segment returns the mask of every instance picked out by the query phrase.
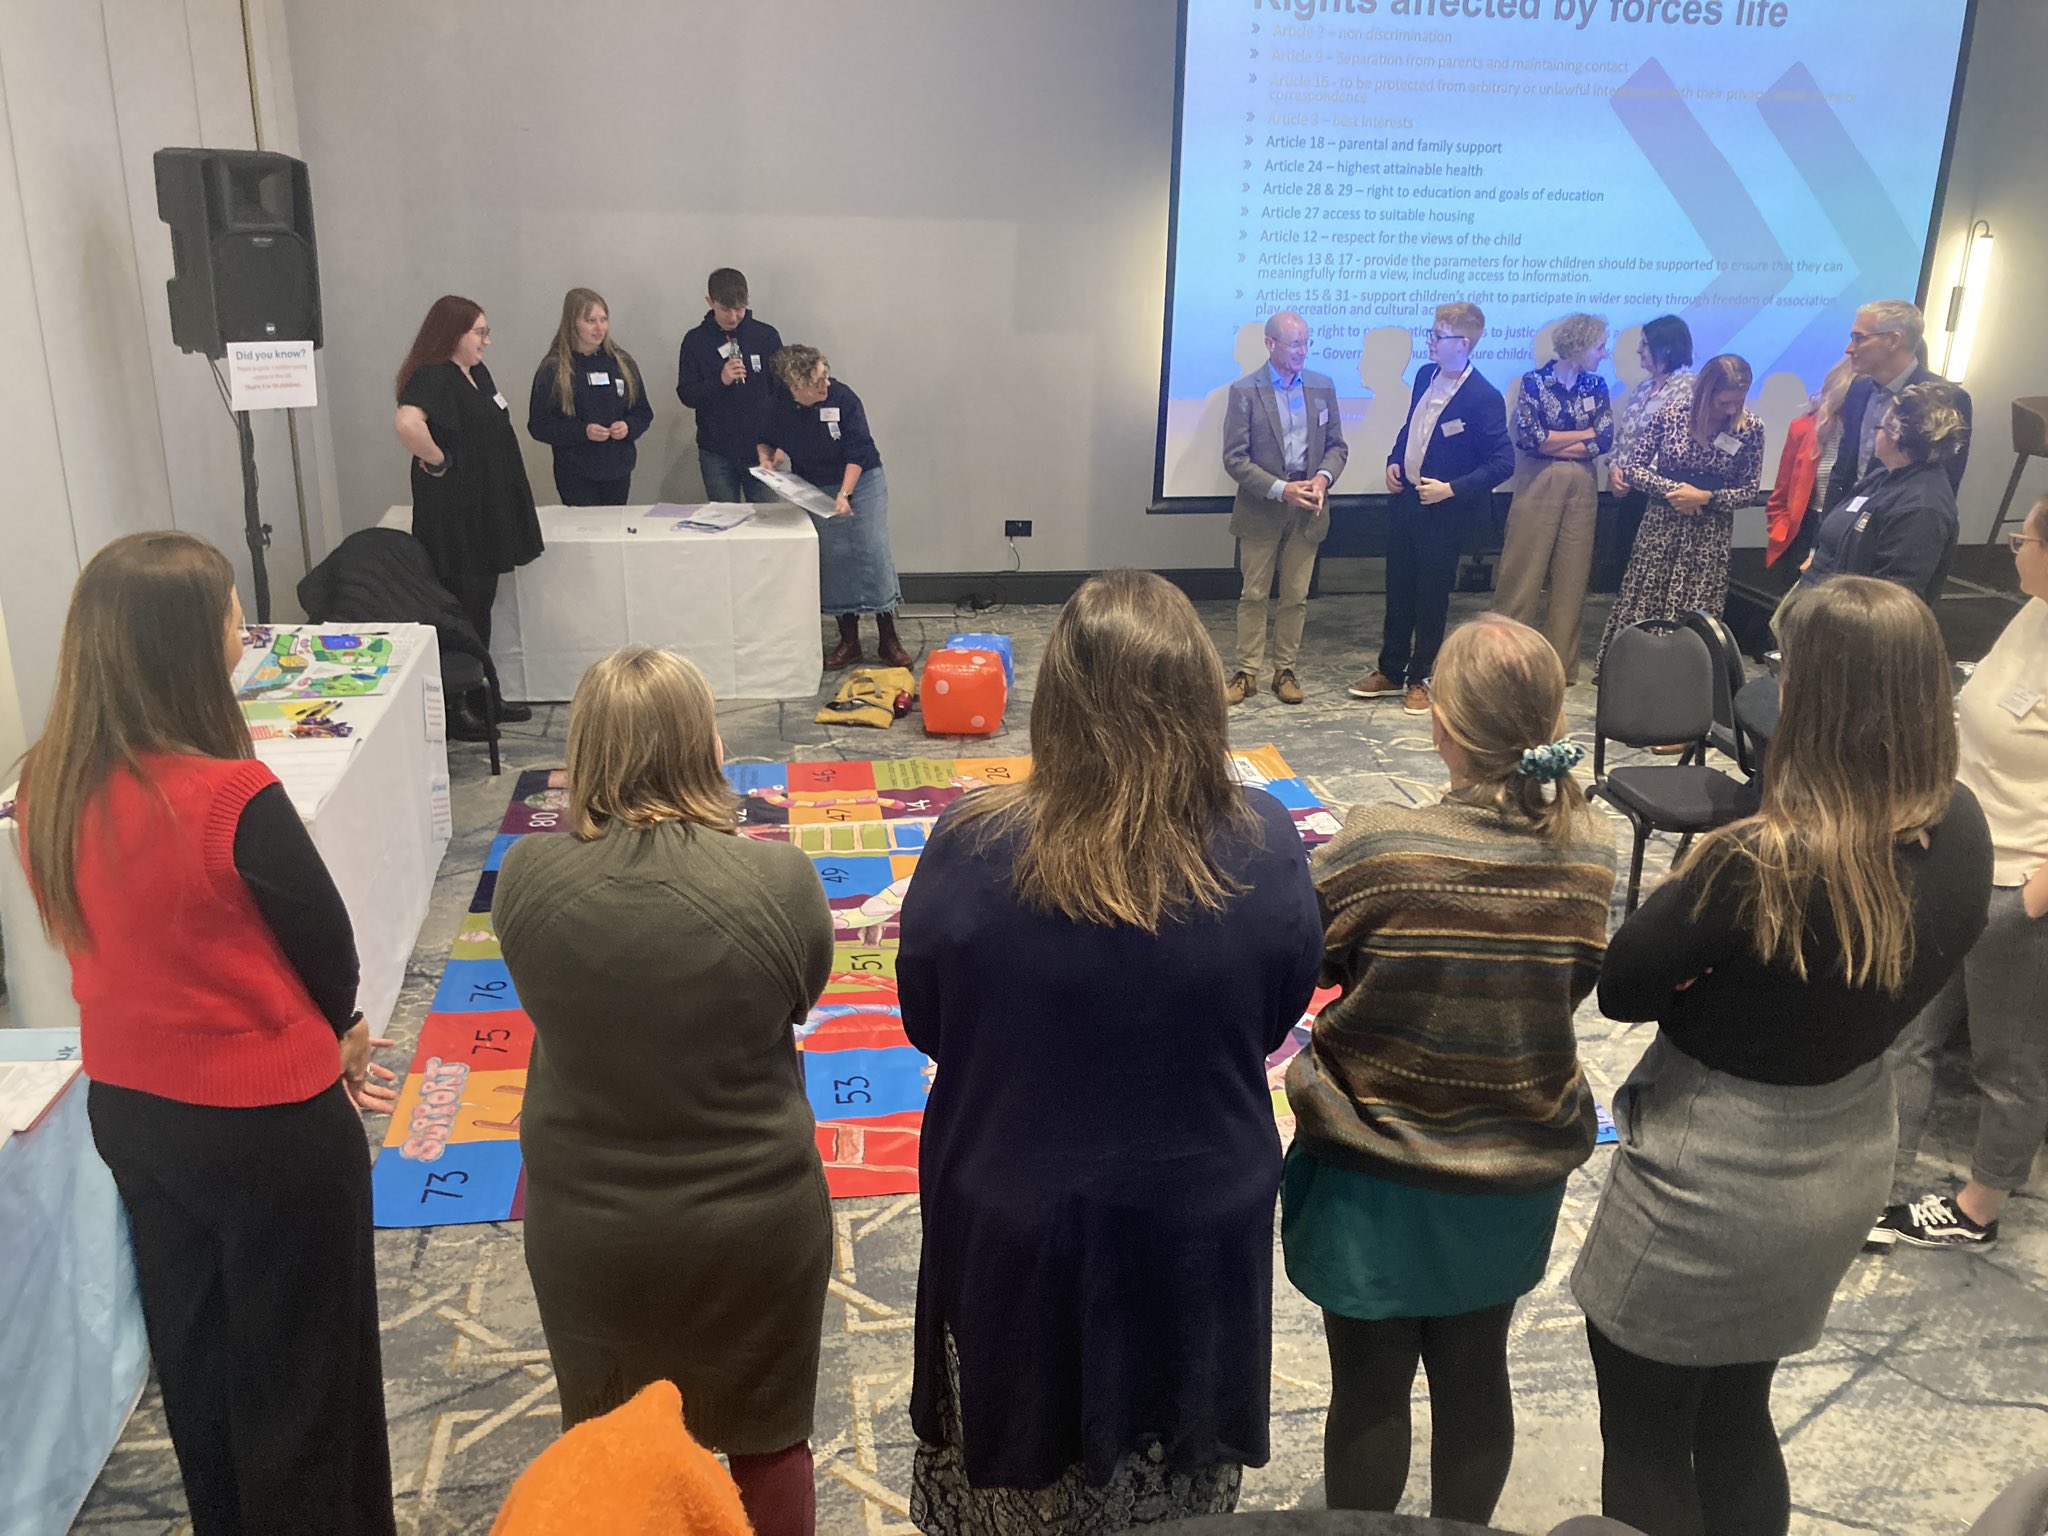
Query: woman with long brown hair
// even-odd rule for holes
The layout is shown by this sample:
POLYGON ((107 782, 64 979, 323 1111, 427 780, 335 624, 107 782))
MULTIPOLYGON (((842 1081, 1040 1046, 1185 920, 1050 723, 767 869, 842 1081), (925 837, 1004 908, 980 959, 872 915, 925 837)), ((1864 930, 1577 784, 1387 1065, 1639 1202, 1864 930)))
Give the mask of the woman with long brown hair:
POLYGON ((1601 662, 1614 635, 1632 623, 1674 619, 1697 608, 1718 617, 1725 606, 1734 511, 1757 502, 1766 428, 1745 404, 1753 374, 1747 361, 1724 353, 1709 360, 1700 370, 1689 399, 1676 401, 1637 437, 1623 470, 1630 485, 1651 497, 1599 647, 1601 662))
POLYGON ((579 286, 566 292, 556 335, 532 382, 528 421, 529 435, 553 449, 555 483, 563 505, 624 505, 630 500, 630 481, 637 457, 636 441, 651 424, 652 412, 637 363, 611 336, 609 310, 601 294, 579 286))
POLYGON ((241 614, 228 561, 211 545, 183 533, 130 534, 98 551, 78 578, 61 641, 56 687, 44 731, 27 755, 21 786, 23 852, 47 934, 70 955, 94 1140, 129 1214, 143 1312, 196 1536, 253 1531, 388 1533, 394 1526, 382 1391, 368 1156, 358 1110, 390 1108, 389 1070, 369 1065, 374 1041, 354 1005, 358 966, 348 914, 304 827, 272 772, 255 758, 228 677, 241 652, 241 614))
POLYGON ((736 837, 736 802, 722 774, 715 705, 701 672, 677 653, 633 646, 593 664, 578 685, 568 721, 567 768, 572 836, 525 838, 506 855, 494 903, 503 953, 536 1036, 520 1133, 526 1171, 525 1251, 567 1428, 614 1409, 651 1381, 676 1383, 691 1434, 726 1456, 758 1536, 808 1536, 816 1521, 810 1445, 832 1235, 825 1180, 793 1031, 825 988, 832 952, 832 923, 816 869, 796 846, 736 837))
POLYGON ((1571 1283, 1584 1310, 1601 1402, 1604 1513, 1654 1536, 1711 1531, 1784 1531, 1790 1493, 1769 1406, 1776 1363, 1819 1342, 1833 1295, 1890 1188, 1897 1123, 1885 1051, 1954 973, 1985 924, 1993 866, 1990 832, 1975 796, 1960 783, 1945 650, 1930 610, 1902 586, 1843 576, 1822 584, 1785 616, 1782 710, 1756 815, 1710 834, 1611 939, 1598 994, 1602 1012, 1617 1020, 1658 1022, 1658 1034, 1616 1099, 1622 1141, 1571 1283))
POLYGON ((1431 1513, 1438 1518, 1487 1523, 1509 1472, 1515 1435, 1506 1343, 1515 1302, 1543 1279, 1568 1174, 1593 1155, 1596 1109, 1577 1057, 1572 1015, 1598 976, 1616 865, 1610 831, 1593 816, 1571 771, 1584 749, 1564 738, 1564 669, 1543 634, 1492 614, 1459 628, 1442 649, 1431 685, 1432 739, 1451 779, 1440 803, 1359 806, 1314 864, 1326 920, 1324 977, 1344 991, 1318 1015, 1310 1045, 1290 1062, 1286 1090, 1298 1124, 1283 1183, 1283 1232, 1288 1276, 1324 1312, 1333 1386, 1323 1449, 1328 1507, 1393 1511, 1409 1474, 1411 1392, 1418 1362, 1426 1366, 1431 1399, 1431 1513))
POLYGON ((1033 772, 1024 783, 973 792, 939 819, 904 903, 897 975, 905 1032, 938 1066, 920 1140, 923 1233, 911 1415, 918 1437, 911 1515, 925 1533, 1094 1532, 1233 1509, 1242 1469, 1267 1459, 1273 1209, 1281 1158, 1263 1062, 1302 1014, 1321 962, 1321 926, 1299 836, 1280 802, 1232 780, 1222 663, 1187 598, 1157 575, 1121 569, 1090 578, 1064 607, 1050 637, 1032 705, 1033 772))
MULTIPOLYGON (((457 598, 486 647, 491 639, 492 611, 500 575, 536 559, 544 549, 534 501, 506 402, 483 359, 492 335, 487 316, 473 300, 446 294, 431 306, 396 377, 395 431, 412 458, 413 534, 426 549, 441 583, 457 598)), ((499 718, 510 721, 530 719, 530 709, 503 706, 499 718)), ((468 734, 478 740, 471 721, 463 720, 468 734)))

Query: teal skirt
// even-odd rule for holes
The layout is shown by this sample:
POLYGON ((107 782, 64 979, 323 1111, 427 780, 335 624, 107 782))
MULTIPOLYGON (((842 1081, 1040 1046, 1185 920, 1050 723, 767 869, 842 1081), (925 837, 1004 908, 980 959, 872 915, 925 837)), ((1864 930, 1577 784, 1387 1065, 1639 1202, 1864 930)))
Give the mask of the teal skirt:
POLYGON ((1470 1194, 1425 1189, 1323 1163, 1296 1142, 1286 1156, 1281 1198, 1283 1246, 1287 1273, 1294 1286, 1325 1311, 1360 1320, 1452 1316, 1507 1304, 1536 1287, 1546 1271, 1565 1182, 1530 1193, 1470 1194))

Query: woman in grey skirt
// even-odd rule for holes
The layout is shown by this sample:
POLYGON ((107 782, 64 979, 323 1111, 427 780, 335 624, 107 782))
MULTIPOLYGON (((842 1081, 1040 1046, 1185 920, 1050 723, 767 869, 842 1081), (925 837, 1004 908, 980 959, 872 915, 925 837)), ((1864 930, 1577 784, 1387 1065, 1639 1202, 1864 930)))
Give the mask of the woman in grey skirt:
POLYGON ((1989 832, 1975 796, 1959 783, 1946 654, 1931 613, 1917 597, 1889 581, 1844 576, 1825 583, 1787 617, 1781 717, 1760 813, 1711 835, 1612 938, 1599 990, 1601 1010, 1616 1020, 1657 1020, 1659 1033, 1616 1099, 1622 1141, 1571 1283, 1584 1310, 1601 1402, 1604 1512, 1652 1536, 1786 1531, 1790 1497, 1768 1399, 1777 1360, 1817 1344, 1835 1291, 1890 1184, 1896 1122, 1884 1051, 1954 972, 1984 926, 1993 863, 1989 832))

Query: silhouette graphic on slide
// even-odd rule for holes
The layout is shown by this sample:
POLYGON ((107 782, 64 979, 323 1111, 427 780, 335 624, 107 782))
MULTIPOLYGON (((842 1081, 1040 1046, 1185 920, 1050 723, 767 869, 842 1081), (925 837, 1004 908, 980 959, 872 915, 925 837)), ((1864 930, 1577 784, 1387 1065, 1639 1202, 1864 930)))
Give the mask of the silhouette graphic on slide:
MULTIPOLYGON (((1386 326, 1373 329, 1362 338, 1356 373, 1364 392, 1360 397, 1340 398, 1339 407, 1346 437, 1359 464, 1383 465, 1406 418, 1410 394, 1410 364, 1418 361, 1415 333, 1403 326, 1386 326)), ((1376 467, 1366 483, 1371 491, 1384 490, 1376 467)))
POLYGON ((1205 395, 1191 433, 1183 436, 1178 432, 1193 402, 1170 401, 1168 407, 1167 440, 1169 445, 1164 484, 1167 495, 1232 496, 1238 487, 1221 465, 1230 384, 1266 362, 1263 320, 1246 323, 1238 329, 1232 349, 1236 367, 1231 379, 1205 395))

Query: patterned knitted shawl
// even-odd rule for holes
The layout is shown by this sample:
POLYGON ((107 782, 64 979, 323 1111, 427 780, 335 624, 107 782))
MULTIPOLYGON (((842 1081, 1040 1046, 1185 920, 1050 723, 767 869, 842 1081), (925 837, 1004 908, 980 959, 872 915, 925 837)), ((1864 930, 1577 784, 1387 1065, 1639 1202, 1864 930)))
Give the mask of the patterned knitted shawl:
POLYGON ((1314 861, 1326 921, 1325 980, 1344 993, 1319 1015, 1310 1047, 1292 1062, 1285 1084, 1305 1148, 1324 1161, 1411 1184, 1468 1192, 1529 1192, 1555 1183, 1590 1157, 1596 1131, 1594 1104, 1577 1059, 1572 1013, 1596 982, 1605 945, 1616 858, 1597 821, 1586 824, 1587 840, 1554 847, 1522 818, 1449 796, 1437 806, 1360 806, 1314 861))

